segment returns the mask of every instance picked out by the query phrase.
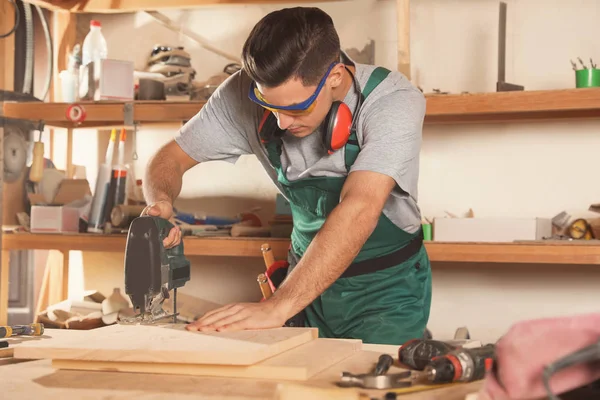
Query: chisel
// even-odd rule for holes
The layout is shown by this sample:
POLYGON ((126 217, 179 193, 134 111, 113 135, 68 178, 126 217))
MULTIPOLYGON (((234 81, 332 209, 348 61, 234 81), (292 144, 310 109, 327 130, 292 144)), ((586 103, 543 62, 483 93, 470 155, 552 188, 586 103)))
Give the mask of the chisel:
POLYGON ((272 249, 269 243, 265 243, 261 245, 261 250, 266 267, 267 271, 275 262, 274 256, 272 250, 272 249))
POLYGON ((44 332, 44 325, 40 323, 35 323, 27 325, 4 326, 0 326, 0 338, 7 338, 13 336, 21 336, 25 335, 32 336, 41 336, 44 332))

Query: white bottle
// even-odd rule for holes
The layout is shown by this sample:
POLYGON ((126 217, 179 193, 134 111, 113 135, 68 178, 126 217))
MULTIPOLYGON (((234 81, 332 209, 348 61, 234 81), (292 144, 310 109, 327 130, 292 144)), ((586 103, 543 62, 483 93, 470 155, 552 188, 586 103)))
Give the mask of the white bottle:
POLYGON ((90 30, 84 39, 82 49, 82 66, 86 66, 90 62, 94 61, 94 74, 95 80, 99 80, 100 65, 100 61, 107 58, 108 49, 107 48, 107 44, 101 30, 101 23, 96 20, 90 20, 90 30))

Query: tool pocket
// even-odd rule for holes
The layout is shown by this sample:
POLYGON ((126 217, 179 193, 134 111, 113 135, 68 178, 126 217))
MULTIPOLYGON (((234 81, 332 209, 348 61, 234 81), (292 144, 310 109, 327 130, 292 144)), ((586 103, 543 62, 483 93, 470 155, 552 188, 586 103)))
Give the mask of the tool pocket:
POLYGON ((303 186, 305 187, 286 188, 286 193, 290 201, 292 207, 296 206, 301 214, 307 213, 320 218, 326 218, 329 213, 335 208, 339 202, 339 196, 331 194, 327 191, 315 186, 303 186))

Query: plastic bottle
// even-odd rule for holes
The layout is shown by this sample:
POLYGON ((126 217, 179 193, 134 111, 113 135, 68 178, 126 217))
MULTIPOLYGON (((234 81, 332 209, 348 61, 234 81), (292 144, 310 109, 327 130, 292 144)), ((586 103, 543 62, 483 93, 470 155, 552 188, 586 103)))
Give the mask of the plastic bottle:
MULTIPOLYGON (((93 61, 95 66, 99 66, 101 60, 107 58, 108 53, 107 44, 101 30, 101 23, 96 20, 90 20, 90 30, 84 39, 82 49, 82 67, 93 61)), ((94 73, 95 79, 99 79, 99 67, 96 67, 94 73)))

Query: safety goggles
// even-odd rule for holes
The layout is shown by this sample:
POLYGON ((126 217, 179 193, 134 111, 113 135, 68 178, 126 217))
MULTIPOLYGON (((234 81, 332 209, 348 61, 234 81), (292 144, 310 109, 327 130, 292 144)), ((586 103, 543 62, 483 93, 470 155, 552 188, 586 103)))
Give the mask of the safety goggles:
POLYGON ((311 113, 316 104, 316 99, 323 87, 329 74, 337 62, 333 62, 329 67, 327 71, 319 83, 314 93, 307 99, 299 103, 287 106, 278 106, 268 103, 264 98, 258 89, 255 82, 251 84, 248 97, 255 103, 272 112, 280 112, 291 115, 305 115, 311 113))

